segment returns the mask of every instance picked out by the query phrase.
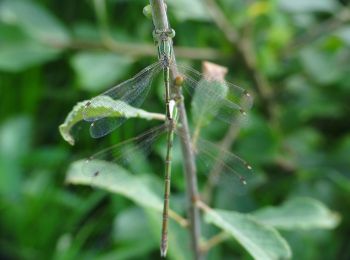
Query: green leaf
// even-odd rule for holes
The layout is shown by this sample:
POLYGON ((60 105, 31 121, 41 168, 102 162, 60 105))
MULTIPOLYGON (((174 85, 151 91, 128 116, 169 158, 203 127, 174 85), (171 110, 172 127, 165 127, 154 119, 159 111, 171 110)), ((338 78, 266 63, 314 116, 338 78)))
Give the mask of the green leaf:
POLYGON ((209 21, 212 19, 211 18, 210 14, 206 8, 205 4, 202 1, 198 0, 187 1, 185 0, 170 0, 166 2, 172 7, 169 10, 173 11, 176 17, 179 21, 191 20, 204 21, 209 21))
MULTIPOLYGON (((192 251, 190 247, 191 242, 189 238, 187 229, 179 226, 180 225, 171 219, 170 218, 169 225, 169 230, 168 234, 169 244, 168 254, 171 259, 178 260, 184 260, 191 259, 192 257, 192 251)), ((159 220, 158 223, 162 223, 159 220)))
POLYGON ((1 142, 0 151, 0 156, 6 158, 6 160, 17 161, 27 154, 30 150, 31 143, 32 125, 32 121, 27 117, 14 117, 4 122, 0 127, 0 144, 1 142))
POLYGON ((125 169, 115 164, 104 161, 95 160, 87 165, 85 160, 80 160, 71 164, 67 172, 66 182, 72 184, 88 185, 103 189, 113 193, 119 194, 128 198, 143 207, 153 209, 160 212, 162 209, 162 199, 140 178, 131 174, 125 169), (97 177, 92 177, 83 172, 84 167, 103 168, 103 171, 97 177))
POLYGON ((303 12, 331 12, 336 11, 339 7, 339 5, 335 2, 337 1, 329 0, 296 0, 292 1, 288 0, 279 0, 278 2, 281 9, 290 12, 300 13, 303 12))
MULTIPOLYGON (((146 254, 150 253, 153 250, 159 246, 159 241, 153 235, 147 216, 142 208, 136 206, 124 210, 119 213, 116 217, 114 223, 114 231, 113 233, 115 242, 124 245, 114 252, 99 258, 100 259, 122 259, 139 258, 146 254)), ((158 212, 155 214, 159 214, 158 212)))
POLYGON ((191 103, 192 109, 192 118, 196 125, 196 128, 201 128, 206 126, 212 121, 214 116, 218 113, 222 104, 218 102, 218 98, 214 98, 207 93, 211 93, 214 88, 216 94, 222 98, 226 98, 227 92, 228 94, 228 89, 226 84, 222 84, 218 81, 210 81, 210 83, 206 80, 202 79, 204 80, 200 80, 196 88, 196 90, 191 103))
POLYGON ((284 138, 283 143, 283 147, 289 150, 289 154, 285 159, 295 167, 299 169, 315 169, 315 167, 319 167, 325 162, 325 158, 322 149, 320 149, 322 142, 322 137, 319 132, 313 128, 307 127, 303 128, 299 127, 298 131, 292 133, 284 138))
POLYGON ((114 237, 116 241, 125 243, 126 242, 134 243, 137 241, 144 241, 152 235, 152 231, 148 225, 147 221, 147 217, 143 209, 137 206, 126 209, 116 216, 114 223, 114 237))
POLYGON ((74 56, 71 60, 71 64, 76 72, 79 84, 81 88, 90 91, 100 91, 113 84, 124 75, 129 68, 132 63, 132 59, 125 56, 118 55, 108 52, 80 52, 74 56))
POLYGON ((256 218, 263 223, 267 225, 275 227, 275 228, 291 230, 298 228, 299 229, 327 228, 332 228, 336 227, 340 220, 339 215, 335 213, 330 211, 326 206, 319 201, 311 198, 295 198, 288 201, 279 207, 268 207, 257 211, 253 213, 256 218))
POLYGON ((332 53, 328 53, 324 51, 314 48, 309 47, 303 50, 300 54, 301 61, 305 70, 308 74, 313 79, 320 84, 328 84, 333 83, 341 77, 341 72, 342 66, 338 65, 337 56, 332 53), (330 68, 335 68, 331 71, 330 68))
POLYGON ((285 105, 282 111, 289 113, 282 115, 282 124, 285 128, 290 130, 298 126, 299 124, 316 117, 336 117, 342 113, 343 109, 337 99, 333 99, 329 92, 325 91, 316 85, 309 80, 304 76, 297 74, 286 79, 285 82, 286 87, 285 91, 291 96, 293 96, 285 105), (303 108, 308 107, 308 110, 303 108))
POLYGON ((343 27, 339 29, 336 33, 336 35, 344 41, 347 45, 348 46, 350 46, 350 26, 343 26, 343 27))
POLYGON ((250 119, 245 121, 244 132, 247 137, 242 137, 239 144, 237 147, 237 153, 243 158, 248 161, 254 162, 255 165, 257 165, 271 162, 279 153, 279 140, 280 136, 278 132, 267 123, 263 118, 250 113, 249 118, 250 119))
POLYGON ((22 189, 14 188, 15 187, 21 187, 23 178, 25 174, 22 163, 23 158, 28 154, 31 149, 32 121, 27 117, 13 117, 0 125, 0 175, 0 196, 4 201, 20 197, 23 191, 22 189))
POLYGON ((28 68, 32 66, 41 64, 56 58, 60 51, 61 50, 51 47, 47 46, 40 42, 36 40, 31 38, 23 33, 19 28, 12 26, 8 26, 0 24, 0 33, 3 37, 0 38, 0 70, 8 71, 13 72, 17 72, 28 68))
POLYGON ((210 222, 228 233, 233 237, 252 255, 254 259, 285 259, 291 257, 291 251, 287 243, 274 228, 265 225, 256 220, 253 216, 246 214, 242 214, 230 211, 216 209, 206 211, 206 219, 210 222))
POLYGON ((60 125, 59 128, 60 133, 64 140, 74 146, 75 140, 71 132, 72 128, 80 121, 84 120, 84 116, 87 117, 96 118, 100 115, 105 116, 107 113, 109 117, 113 117, 134 118, 142 118, 148 120, 164 120, 165 118, 164 114, 152 113, 148 112, 144 110, 135 108, 122 101, 118 100, 114 100, 108 96, 99 96, 94 98, 94 100, 98 99, 98 102, 94 102, 99 106, 90 106, 91 109, 87 110, 89 114, 84 114, 85 106, 88 101, 83 101, 78 103, 74 106, 72 110, 67 116, 63 124, 60 125))
POLYGON ((329 172, 328 177, 332 182, 334 182, 337 187, 337 191, 340 192, 340 191, 344 193, 350 194, 350 179, 340 172, 332 170, 332 171, 329 172))
MULTIPOLYGON (((148 255, 151 253, 152 249, 154 249, 152 241, 146 240, 142 240, 144 241, 135 241, 132 243, 126 245, 124 244, 120 245, 114 249, 109 249, 103 252, 103 254, 97 257, 92 257, 93 259, 102 260, 114 260, 116 259, 121 260, 138 259, 142 259, 144 255, 148 255)), ((88 258, 90 257, 85 257, 88 258)))
POLYGON ((67 29, 51 14, 45 9, 41 6, 34 2, 27 0, 4 0, 0 5, 0 20, 6 23, 18 26, 29 35, 35 39, 39 40, 43 43, 54 44, 66 44, 69 40, 69 34, 67 29))

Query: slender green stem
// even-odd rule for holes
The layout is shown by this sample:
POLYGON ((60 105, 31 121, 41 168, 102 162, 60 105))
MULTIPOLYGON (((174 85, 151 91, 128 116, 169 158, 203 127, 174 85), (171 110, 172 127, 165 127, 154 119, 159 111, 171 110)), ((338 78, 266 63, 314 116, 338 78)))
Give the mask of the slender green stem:
MULTIPOLYGON (((183 100, 182 98, 181 101, 177 103, 179 114, 179 119, 182 126, 180 131, 182 131, 181 138, 181 142, 184 162, 186 177, 188 201, 189 207, 188 206, 189 223, 192 245, 192 249, 194 254, 194 258, 197 260, 202 258, 200 250, 199 240, 200 238, 200 220, 199 211, 194 202, 198 199, 198 193, 196 171, 194 156, 191 147, 190 135, 185 107, 183 100)), ((152 8, 152 16, 154 25, 156 30, 170 30, 165 7, 164 0, 149 0, 152 8)), ((175 66, 172 66, 171 75, 173 79, 177 76, 177 71, 174 70, 175 66)), ((175 88, 179 96, 181 96, 181 88, 175 88)), ((172 42, 170 38, 171 47, 172 49, 172 42)), ((175 64, 175 56, 173 61, 175 64)))

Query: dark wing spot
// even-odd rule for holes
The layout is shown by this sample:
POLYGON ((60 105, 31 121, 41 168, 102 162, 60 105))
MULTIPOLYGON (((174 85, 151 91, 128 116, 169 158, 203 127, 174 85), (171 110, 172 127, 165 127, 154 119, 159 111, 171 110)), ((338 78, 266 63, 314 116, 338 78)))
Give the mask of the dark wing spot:
POLYGON ((239 176, 241 177, 239 178, 241 183, 244 185, 248 184, 247 183, 246 180, 243 176, 239 176))
POLYGON ((246 113, 243 109, 239 109, 240 113, 245 116, 246 114, 246 113))
POLYGON ((246 90, 244 90, 243 94, 248 97, 250 97, 250 93, 246 90))

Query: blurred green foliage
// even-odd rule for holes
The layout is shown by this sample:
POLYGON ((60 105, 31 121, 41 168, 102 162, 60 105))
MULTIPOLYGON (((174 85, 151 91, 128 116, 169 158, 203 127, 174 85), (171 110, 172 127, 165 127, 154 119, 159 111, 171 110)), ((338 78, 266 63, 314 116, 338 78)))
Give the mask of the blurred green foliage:
MULTIPOLYGON (((147 1, 136 1, 106 0, 107 14, 103 10, 103 1, 2 0, 0 4, 0 212, 0 259, 158 259, 160 214, 146 207, 136 207, 131 197, 116 195, 86 187, 64 185, 65 176, 71 162, 125 139, 135 136, 151 126, 149 122, 133 118, 112 134, 100 140, 93 140, 88 135, 88 125, 82 125, 77 144, 71 148, 61 137, 57 128, 78 101, 88 99, 115 84, 129 78, 144 67, 156 60, 156 50, 151 39, 152 23, 141 13, 147 1)), ((176 31, 175 45, 183 48, 176 49, 177 58, 198 68, 199 62, 208 59, 229 68, 227 79, 248 89, 255 97, 255 104, 232 147, 233 151, 252 164, 258 179, 243 196, 236 196, 226 184, 215 191, 212 204, 216 208, 251 213, 263 223, 275 226, 290 246, 294 259, 350 259, 348 236, 349 231, 350 153, 349 115, 350 85, 350 11, 346 1, 326 0, 301 1, 271 0, 262 1, 224 0, 217 1, 219 8, 228 21, 229 30, 235 30, 248 53, 242 56, 242 50, 227 37, 227 33, 216 25, 205 1, 182 1, 168 0, 168 11, 171 24, 176 31), (335 230, 326 220, 337 214, 343 218, 335 230), (312 211, 308 211, 297 197, 306 197, 312 211), (279 216, 286 221, 279 222, 279 216), (300 217, 303 223, 296 221, 300 217)), ((143 172, 138 177, 148 184, 152 191, 160 192, 162 165, 158 159, 148 161, 139 158, 133 168, 143 172)), ((174 154, 174 164, 172 208, 182 215, 185 198, 180 151, 176 148, 174 154)), ((190 254, 187 248, 187 232, 172 222, 170 237, 173 244, 168 256, 172 259, 188 259, 190 254)), ((209 251, 208 259, 234 259, 251 257, 235 241, 228 240, 209 251)), ((154 112, 162 112, 164 108, 161 81, 156 84, 142 108, 154 112)), ((221 140, 228 130, 219 123, 203 130, 203 135, 212 140, 221 140)), ((232 215, 227 219, 252 227, 259 225, 252 221, 243 222, 239 213, 217 212, 223 216, 232 215)), ((215 227, 204 225, 203 236, 208 239, 219 231, 215 227)), ((227 223, 214 214, 208 217, 219 228, 227 223)), ((199 176, 200 186, 204 185, 207 176, 199 176)), ((157 148, 159 155, 164 154, 161 143, 157 148)))

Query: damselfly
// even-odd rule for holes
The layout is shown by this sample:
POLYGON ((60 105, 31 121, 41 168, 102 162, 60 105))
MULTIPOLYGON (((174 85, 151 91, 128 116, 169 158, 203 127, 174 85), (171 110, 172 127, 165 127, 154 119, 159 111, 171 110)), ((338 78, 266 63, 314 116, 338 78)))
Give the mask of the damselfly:
MULTIPOLYGON (((132 78, 116 86, 87 102, 83 112, 83 116, 85 120, 91 123, 90 128, 90 133, 92 137, 97 138, 104 136, 111 132, 125 122, 126 118, 116 118, 112 116, 112 112, 102 108, 106 98, 120 101, 122 102, 115 103, 118 111, 126 111, 130 106, 137 107, 141 106, 145 99, 150 89, 152 81, 156 75, 163 71, 164 86, 165 90, 166 119, 167 147, 165 162, 164 191, 164 202, 161 247, 161 255, 164 257, 167 251, 167 232, 170 188, 171 168, 171 156, 173 143, 174 127, 174 104, 176 99, 182 97, 178 97, 171 92, 170 71, 176 71, 180 83, 172 82, 172 85, 179 85, 191 95, 200 99, 199 105, 195 110, 199 126, 211 116, 216 116, 229 123, 233 123, 239 116, 244 114, 252 106, 252 99, 248 92, 237 86, 222 80, 204 76, 192 68, 176 65, 172 51, 171 39, 174 35, 174 31, 170 29, 164 31, 154 30, 154 36, 158 49, 158 61, 144 69, 132 78)), ((97 176, 99 171, 93 172, 97 176)))

